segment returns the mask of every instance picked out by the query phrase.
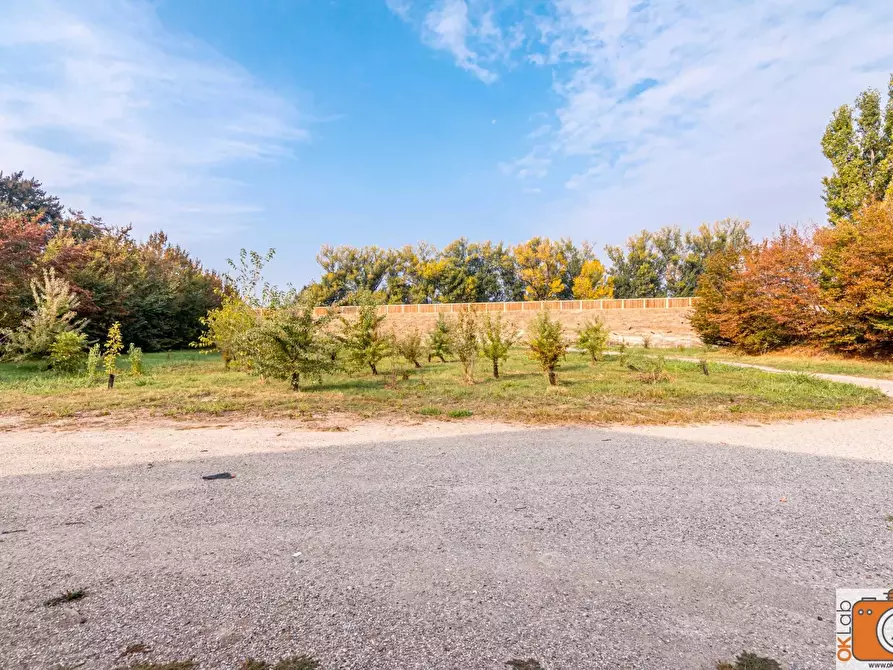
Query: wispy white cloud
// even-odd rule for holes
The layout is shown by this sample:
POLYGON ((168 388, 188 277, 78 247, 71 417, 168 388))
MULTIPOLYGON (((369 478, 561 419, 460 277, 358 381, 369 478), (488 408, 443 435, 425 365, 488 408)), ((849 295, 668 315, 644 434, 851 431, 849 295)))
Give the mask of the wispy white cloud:
POLYGON ((47 187, 69 202, 116 223, 133 223, 139 230, 161 226, 197 237, 235 228, 261 210, 234 175, 253 164, 289 158, 295 145, 309 138, 293 103, 258 84, 246 71, 199 42, 164 30, 151 5, 138 0, 69 3, 58 0, 38 0, 28 3, 0 0, 0 12, 4 17, 4 39, 0 46, 0 156, 5 170, 21 169, 42 179, 47 187))
POLYGON ((476 26, 470 21, 468 4, 464 0, 443 0, 426 15, 424 23, 424 35, 426 40, 432 47, 450 52, 453 56, 458 66, 468 71, 485 83, 493 83, 497 78, 496 74, 480 65, 480 55, 468 45, 471 40, 475 39, 483 43, 500 43, 501 34, 493 22, 491 14, 485 13, 476 26))
MULTIPOLYGON (((504 37, 524 27, 525 40, 516 40, 509 63, 551 68, 556 104, 547 123, 539 119, 526 138, 518 137, 525 157, 499 167, 526 180, 553 175, 575 194, 578 220, 592 222, 593 217, 652 218, 645 225, 658 225, 670 217, 690 218, 696 209, 705 217, 733 214, 773 217, 772 223, 821 213, 820 176, 826 169, 818 142, 832 110, 868 86, 883 86, 893 66, 889 27, 893 24, 893 4, 885 0, 764 0, 760 2, 673 0, 553 0, 539 5, 534 16, 511 16, 499 0, 480 0, 476 15, 490 15, 504 37)), ((495 76, 504 73, 491 64, 495 76)))
POLYGON ((395 14, 404 20, 408 18, 412 7, 410 0, 386 0, 387 7, 395 14))

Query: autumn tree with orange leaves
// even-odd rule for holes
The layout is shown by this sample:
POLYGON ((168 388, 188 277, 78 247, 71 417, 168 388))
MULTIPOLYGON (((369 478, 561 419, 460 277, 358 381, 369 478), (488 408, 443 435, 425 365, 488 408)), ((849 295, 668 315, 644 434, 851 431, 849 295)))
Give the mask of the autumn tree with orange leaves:
POLYGON ((816 237, 822 251, 818 264, 821 292, 822 319, 816 334, 826 346, 844 351, 872 356, 893 355, 893 197, 889 197, 883 202, 873 202, 865 206, 850 220, 840 220, 835 227, 820 230, 816 237))
POLYGON ((817 323, 820 307, 816 248, 809 233, 783 227, 775 237, 748 248, 737 263, 727 257, 713 258, 702 280, 701 295, 709 299, 700 302, 693 318, 693 326, 707 329, 708 338, 737 345, 746 352, 755 354, 803 342, 810 338, 817 323), (721 286, 718 295, 704 295, 708 287, 721 286))

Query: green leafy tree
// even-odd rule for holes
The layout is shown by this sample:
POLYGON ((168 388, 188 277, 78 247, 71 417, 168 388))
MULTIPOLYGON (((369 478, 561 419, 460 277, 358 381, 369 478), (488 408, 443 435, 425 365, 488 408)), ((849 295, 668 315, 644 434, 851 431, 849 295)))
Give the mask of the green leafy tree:
POLYGON ((410 330, 401 336, 395 336, 393 346, 394 350, 408 362, 412 364, 417 368, 423 367, 420 362, 423 347, 421 333, 415 328, 410 330))
POLYGON ((67 374, 76 374, 83 369, 87 357, 86 348, 86 334, 70 331, 66 331, 58 334, 50 347, 49 360, 51 368, 56 372, 67 374))
POLYGON ((340 338, 348 362, 355 368, 369 367, 373 375, 378 375, 377 365, 380 361, 389 355, 391 346, 389 339, 383 331, 381 326, 386 317, 378 312, 378 306, 368 294, 360 297, 363 304, 358 305, 356 317, 352 319, 342 317, 342 330, 340 338))
POLYGON ((557 384, 556 372, 562 360, 566 357, 568 346, 561 323, 551 318, 549 312, 546 310, 539 313, 532 326, 530 337, 528 341, 529 354, 531 358, 537 361, 548 378, 549 385, 553 386, 557 384))
POLYGON ((63 207, 58 198, 47 193, 43 188, 41 182, 34 178, 24 178, 24 172, 20 171, 5 175, 0 170, 0 210, 5 210, 9 212, 25 212, 38 215, 40 223, 47 224, 55 223, 61 220, 63 215, 63 207))
POLYGON ((668 295, 686 297, 695 295, 701 278, 707 267, 707 259, 715 254, 728 252, 733 255, 740 255, 751 246, 752 242, 748 234, 749 222, 732 218, 728 218, 709 224, 703 224, 695 231, 688 231, 684 238, 685 251, 672 282, 668 289, 668 295))
POLYGON ((319 282, 320 286, 319 292, 323 304, 357 304, 357 300, 371 294, 378 302, 386 301, 385 281, 395 262, 394 252, 375 246, 364 247, 336 246, 324 245, 317 256, 317 260, 323 272, 319 282))
POLYGON ((665 293, 662 279, 665 268, 659 252, 654 243, 653 234, 643 229, 639 234, 632 236, 627 240, 625 249, 619 246, 606 246, 605 250, 612 263, 610 274, 614 284, 614 298, 640 298, 659 297, 665 293))
POLYGON ((109 329, 103 352, 103 359, 104 369, 109 378, 109 388, 112 388, 114 384, 114 379, 118 371, 117 364, 117 360, 123 350, 123 344, 120 324, 116 322, 109 329))
POLYGON ((463 310, 458 316, 453 338, 453 348, 463 367, 463 375, 466 383, 474 383, 474 369, 478 354, 478 324, 476 313, 471 310, 463 310))
POLYGON ((446 362, 446 357, 453 354, 453 328, 449 322, 443 314, 439 314, 434 329, 428 334, 428 361, 431 362, 435 357, 440 359, 442 362, 446 362))
POLYGON ((88 351, 86 362, 86 373, 89 385, 95 382, 101 362, 102 362, 101 347, 99 343, 95 343, 88 351))
POLYGON ((334 372, 337 367, 335 354, 336 345, 328 331, 331 322, 335 317, 335 313, 331 312, 315 318, 312 304, 296 304, 271 311, 270 315, 246 334, 246 346, 253 370, 264 376, 288 381, 292 390, 297 391, 301 389, 302 377, 321 382, 322 375, 334 372))
POLYGON ((483 356, 492 362, 492 372, 494 378, 499 379, 499 361, 506 361, 511 348, 517 342, 518 332, 514 325, 503 320, 502 315, 498 314, 494 317, 487 313, 484 319, 480 334, 480 349, 483 356))
POLYGON ((888 99, 883 114, 881 96, 877 90, 869 89, 858 96, 853 106, 844 105, 835 110, 822 139, 823 153, 831 163, 833 171, 830 176, 823 178, 824 197, 830 222, 834 225, 842 220, 849 220, 867 200, 883 200, 893 181, 893 75, 891 75, 888 90, 888 99))
POLYGON ((59 335, 64 332, 79 332, 84 329, 85 321, 76 318, 76 310, 80 301, 74 294, 68 282, 57 276, 52 268, 42 273, 42 281, 31 279, 32 296, 35 307, 29 311, 17 330, 5 329, 0 331, 0 337, 4 338, 4 358, 16 361, 47 358, 50 353, 51 346, 59 335))
POLYGON ((138 377, 143 375, 143 352, 141 348, 137 347, 131 342, 128 349, 128 363, 131 376, 138 377))
POLYGON ((236 294, 223 294, 221 306, 211 310, 205 317, 200 318, 200 323, 205 327, 205 331, 199 335, 197 341, 190 343, 190 346, 201 349, 208 353, 216 351, 220 353, 225 368, 244 368, 249 362, 244 340, 246 334, 259 323, 257 311, 253 309, 236 294))
POLYGON ((583 323, 578 335, 578 345, 591 357, 592 364, 603 359, 604 351, 610 334, 604 323, 599 317, 595 319, 588 319, 583 323))

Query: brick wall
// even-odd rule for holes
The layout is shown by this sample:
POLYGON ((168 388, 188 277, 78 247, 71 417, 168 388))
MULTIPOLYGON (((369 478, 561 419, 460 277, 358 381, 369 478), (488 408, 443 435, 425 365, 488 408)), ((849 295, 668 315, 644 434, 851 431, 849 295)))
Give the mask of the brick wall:
MULTIPOLYGON (((379 306, 379 312, 387 314, 385 328, 399 332, 414 328, 426 333, 431 329, 440 313, 447 315, 470 309, 479 312, 501 313, 523 331, 542 309, 548 309, 570 332, 575 332, 586 318, 600 317, 611 331, 614 341, 622 338, 631 344, 639 344, 646 335, 655 346, 697 345, 699 341, 688 320, 695 298, 654 298, 617 300, 520 302, 395 305, 379 306)), ((356 307, 342 307, 342 314, 349 315, 356 312, 356 307)), ((326 308, 317 308, 317 314, 324 313, 326 308)))

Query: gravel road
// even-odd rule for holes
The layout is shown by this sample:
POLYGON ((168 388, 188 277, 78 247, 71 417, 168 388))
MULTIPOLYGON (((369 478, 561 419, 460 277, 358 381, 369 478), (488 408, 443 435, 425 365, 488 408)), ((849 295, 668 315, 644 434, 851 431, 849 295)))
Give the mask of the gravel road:
POLYGON ((76 667, 106 669, 140 660, 196 659, 202 668, 235 668, 248 656, 271 659, 307 653, 321 660, 323 670, 505 669, 509 659, 536 659, 545 670, 707 669, 745 649, 773 656, 794 669, 829 668, 833 657, 833 588, 893 586, 893 534, 884 517, 893 513, 893 416, 844 422, 821 421, 766 427, 615 429, 582 428, 465 430, 432 436, 424 425, 364 443, 362 428, 343 434, 297 432, 285 426, 71 432, 23 431, 0 433, 0 531, 25 530, 0 536, 0 668, 8 670, 76 667), (78 587, 87 597, 55 608, 42 605, 48 598, 78 587), (146 644, 152 651, 119 660, 125 646, 146 644), (200 475, 226 470, 237 474, 233 480, 203 481, 200 475), (87 454, 61 462, 54 454, 87 454))

